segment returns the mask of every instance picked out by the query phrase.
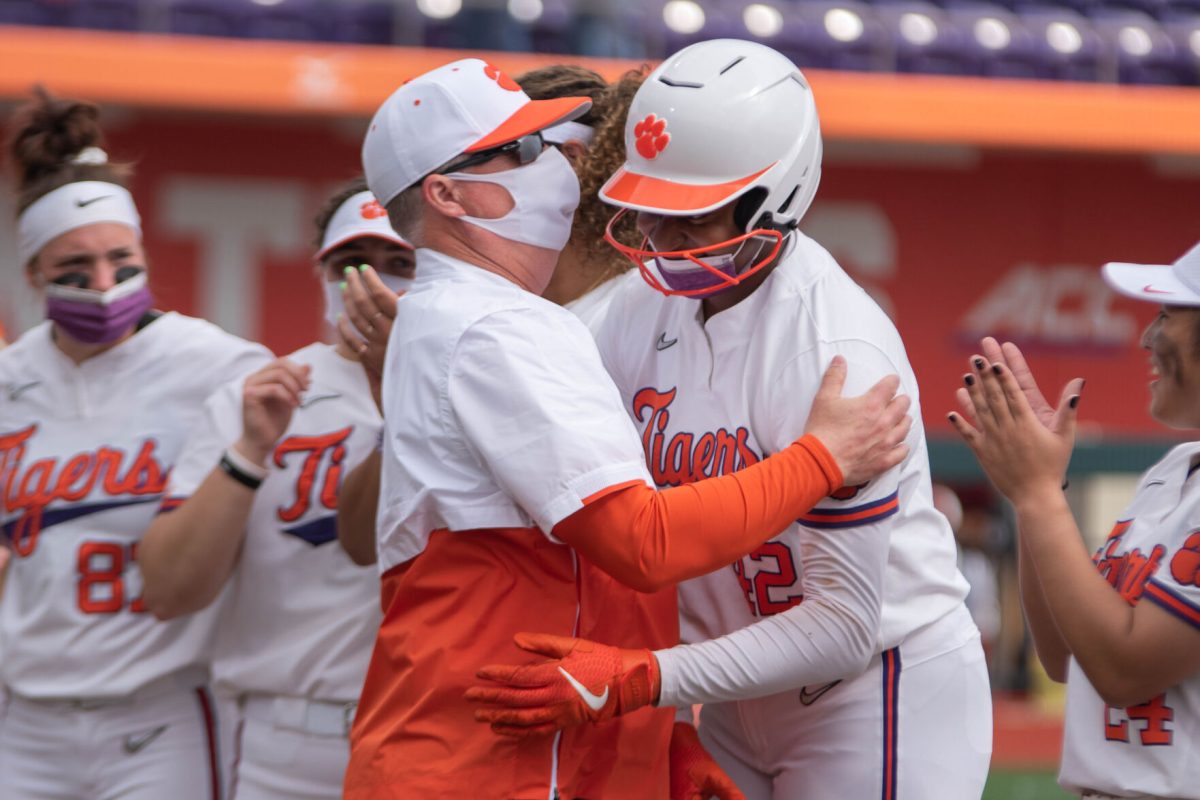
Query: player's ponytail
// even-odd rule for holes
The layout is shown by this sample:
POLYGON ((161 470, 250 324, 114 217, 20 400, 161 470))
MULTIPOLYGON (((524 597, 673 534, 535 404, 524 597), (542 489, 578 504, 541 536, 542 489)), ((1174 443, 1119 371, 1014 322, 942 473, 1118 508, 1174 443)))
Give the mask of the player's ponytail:
POLYGON ((91 103, 57 98, 41 87, 36 87, 33 98, 15 111, 10 122, 10 137, 7 148, 17 183, 17 214, 21 212, 42 196, 61 186, 78 181, 104 181, 127 187, 133 171, 129 165, 108 163, 107 156, 100 148, 104 138, 99 122, 99 108, 91 103))

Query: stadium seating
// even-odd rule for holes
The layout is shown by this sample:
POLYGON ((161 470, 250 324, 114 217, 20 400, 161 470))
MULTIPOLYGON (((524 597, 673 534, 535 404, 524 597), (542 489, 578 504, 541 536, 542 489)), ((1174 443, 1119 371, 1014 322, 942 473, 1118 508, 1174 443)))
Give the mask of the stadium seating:
POLYGON ((658 58, 695 41, 719 37, 751 38, 773 45, 803 66, 842 70, 883 71, 1146 84, 1200 85, 1200 0, 506 0, 344 0, 0 0, 0 24, 59 26, 227 37, 376 44, 403 43, 439 47, 547 52, 631 58, 658 58))

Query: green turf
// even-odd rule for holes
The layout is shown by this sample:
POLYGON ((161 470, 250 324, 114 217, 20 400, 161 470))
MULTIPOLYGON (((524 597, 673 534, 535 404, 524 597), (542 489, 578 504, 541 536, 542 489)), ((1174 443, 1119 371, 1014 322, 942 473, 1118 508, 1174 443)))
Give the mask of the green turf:
POLYGON ((984 792, 982 800, 1068 800, 1073 797, 1056 785, 1056 772, 1020 772, 992 769, 984 792))

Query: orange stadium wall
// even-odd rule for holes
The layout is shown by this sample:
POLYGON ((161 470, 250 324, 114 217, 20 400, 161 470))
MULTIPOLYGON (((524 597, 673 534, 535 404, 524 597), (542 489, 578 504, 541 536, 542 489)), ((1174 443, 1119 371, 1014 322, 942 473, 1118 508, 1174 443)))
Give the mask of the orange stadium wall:
MULTIPOLYGON (((1144 361, 1135 346, 1153 308, 1115 298, 1099 280, 1096 267, 1105 260, 1173 260, 1200 235, 1200 169, 1194 159, 995 150, 924 145, 829 144, 821 191, 804 225, 890 311, 903 334, 924 395, 927 423, 935 434, 949 433, 943 414, 977 337, 990 331, 1021 341, 1035 358, 1035 370, 1053 386, 1078 373, 1088 377, 1088 395, 1106 398, 1088 409, 1089 422, 1107 435, 1136 437, 1160 432, 1145 414, 1144 361)), ((253 117, 144 110, 115 110, 106 115, 113 155, 137 162, 135 193, 142 211, 158 306, 200 315, 285 353, 320 336, 321 301, 311 262, 314 214, 328 192, 356 172, 362 119, 253 117)), ((11 196, 0 196, 0 255, 5 265, 0 317, 11 333, 38 322, 41 308, 26 288, 14 255, 11 196)))

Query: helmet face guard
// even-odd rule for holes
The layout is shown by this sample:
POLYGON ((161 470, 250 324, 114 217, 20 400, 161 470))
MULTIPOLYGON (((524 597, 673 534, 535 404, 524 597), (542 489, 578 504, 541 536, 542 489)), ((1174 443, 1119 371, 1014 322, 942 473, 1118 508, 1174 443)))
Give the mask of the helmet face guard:
POLYGON ((605 240, 634 263, 647 283, 662 294, 699 298, 706 297, 737 285, 758 272, 777 258, 786 235, 781 231, 765 228, 756 228, 733 238, 706 246, 674 251, 660 251, 652 249, 648 235, 644 237, 639 248, 627 245, 614 238, 614 226, 629 210, 623 208, 614 215, 606 227, 605 240), (738 271, 735 260, 741 246, 757 238, 762 246, 771 243, 769 251, 759 257, 752 265, 738 271), (645 264, 650 258, 657 264, 662 280, 645 264), (664 261, 691 262, 694 267, 663 264, 664 261), (734 252, 716 252, 737 246, 734 252))

